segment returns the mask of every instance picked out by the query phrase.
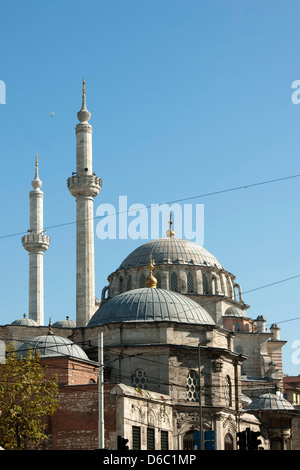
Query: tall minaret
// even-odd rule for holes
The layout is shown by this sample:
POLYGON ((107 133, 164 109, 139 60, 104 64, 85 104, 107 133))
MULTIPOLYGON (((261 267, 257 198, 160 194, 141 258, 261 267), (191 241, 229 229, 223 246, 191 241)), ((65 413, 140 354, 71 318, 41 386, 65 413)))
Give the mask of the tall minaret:
POLYGON ((41 191, 42 183, 38 175, 38 158, 36 153, 35 172, 35 177, 31 184, 32 184, 33 190, 29 192, 30 204, 30 225, 29 234, 22 237, 22 242, 23 246, 29 253, 29 310, 28 314, 29 318, 34 320, 40 325, 44 326, 44 297, 43 274, 43 253, 49 248, 50 242, 50 238, 44 234, 43 225, 43 203, 44 193, 41 191))
POLYGON ((66 181, 70 192, 76 199, 76 293, 76 327, 85 327, 95 311, 95 279, 94 256, 94 218, 93 211, 94 199, 98 194, 101 188, 102 180, 93 173, 92 164, 92 127, 88 122, 91 116, 90 112, 86 109, 85 82, 83 79, 82 106, 77 115, 80 122, 76 127, 76 173, 66 181))

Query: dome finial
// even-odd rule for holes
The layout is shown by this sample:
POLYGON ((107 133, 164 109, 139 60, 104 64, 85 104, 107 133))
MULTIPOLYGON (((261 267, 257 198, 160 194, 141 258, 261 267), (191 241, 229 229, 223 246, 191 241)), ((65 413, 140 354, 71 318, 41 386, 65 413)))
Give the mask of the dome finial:
POLYGON ((174 236, 174 231, 172 229, 172 223, 173 225, 172 216, 172 212, 170 212, 169 225, 169 230, 167 232, 167 236, 170 236, 168 237, 173 238, 174 236))
POLYGON ((53 334, 52 325, 51 318, 49 319, 48 330, 48 335, 52 336, 53 334))
POLYGON ((149 269, 150 273, 149 277, 145 280, 146 287, 152 288, 156 288, 157 284, 157 279, 152 275, 154 267, 152 259, 152 255, 150 252, 149 261, 149 269))

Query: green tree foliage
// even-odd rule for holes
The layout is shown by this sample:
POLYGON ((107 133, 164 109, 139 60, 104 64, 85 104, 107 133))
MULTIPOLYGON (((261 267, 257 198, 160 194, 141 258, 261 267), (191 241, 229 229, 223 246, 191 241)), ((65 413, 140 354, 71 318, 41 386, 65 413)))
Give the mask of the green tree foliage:
POLYGON ((20 357, 13 346, 9 346, 6 355, 6 362, 0 365, 0 444, 4 449, 17 450, 25 449, 29 442, 37 445, 47 438, 45 431, 46 426, 43 422, 43 417, 52 415, 58 406, 58 402, 56 398, 58 391, 57 375, 47 380, 45 378, 45 366, 41 364, 39 355, 29 350, 26 357, 20 357))

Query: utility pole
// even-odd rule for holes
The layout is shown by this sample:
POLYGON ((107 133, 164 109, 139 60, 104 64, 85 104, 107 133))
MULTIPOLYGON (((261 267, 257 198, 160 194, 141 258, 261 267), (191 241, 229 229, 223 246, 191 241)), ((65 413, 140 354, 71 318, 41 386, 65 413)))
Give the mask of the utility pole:
POLYGON ((198 348, 198 365, 199 385, 199 422, 200 434, 199 438, 200 442, 200 450, 204 450, 203 430, 202 419, 202 399, 201 394, 202 396, 201 389, 201 355, 200 351, 201 345, 205 345, 211 342, 211 340, 207 339, 208 340, 199 341, 198 348))
POLYGON ((99 412, 98 421, 98 445, 99 449, 104 449, 104 391, 103 386, 104 388, 103 371, 104 366, 103 363, 103 333, 102 331, 98 333, 98 361, 99 365, 98 388, 98 408, 99 412))

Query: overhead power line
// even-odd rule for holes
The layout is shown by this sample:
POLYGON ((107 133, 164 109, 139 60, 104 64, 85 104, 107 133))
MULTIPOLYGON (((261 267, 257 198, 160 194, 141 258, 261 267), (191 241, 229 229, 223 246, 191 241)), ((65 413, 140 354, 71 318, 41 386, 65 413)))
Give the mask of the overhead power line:
MULTIPOLYGON (((287 180, 295 179, 300 177, 300 174, 292 175, 260 182, 246 184, 239 186, 225 189, 197 195, 185 197, 185 198, 176 199, 164 202, 147 205, 140 209, 141 210, 149 209, 154 206, 158 206, 168 204, 172 204, 200 198, 208 197, 225 193, 230 192, 251 188, 264 185, 271 184, 282 181, 287 180)), ((89 219, 83 219, 80 221, 75 220, 73 221, 52 225, 45 227, 45 230, 47 230, 76 224, 77 222, 81 222, 92 219, 94 220, 99 219, 104 216, 95 216, 89 219)), ((5 235, 1 235, 0 239, 8 238, 10 237, 24 235, 28 233, 28 231, 21 232, 17 232, 5 235)), ((130 212, 128 209, 127 211, 117 212, 113 214, 113 216, 127 213, 128 215, 130 212)), ((106 217, 110 216, 108 214, 106 217)))

